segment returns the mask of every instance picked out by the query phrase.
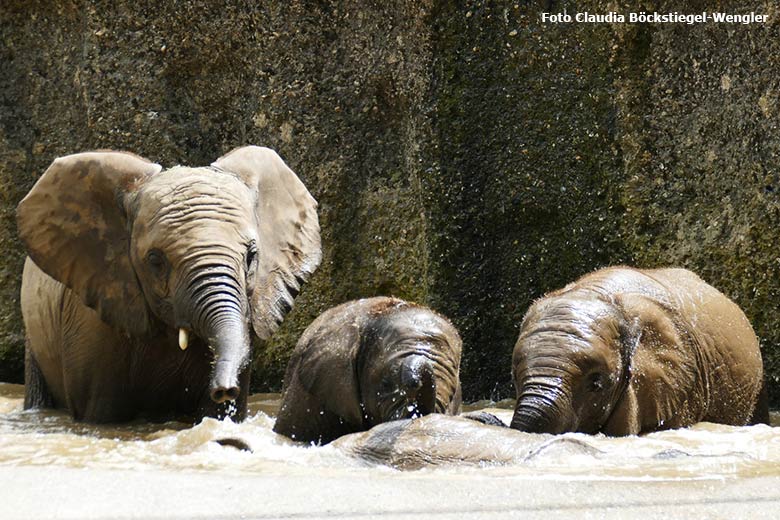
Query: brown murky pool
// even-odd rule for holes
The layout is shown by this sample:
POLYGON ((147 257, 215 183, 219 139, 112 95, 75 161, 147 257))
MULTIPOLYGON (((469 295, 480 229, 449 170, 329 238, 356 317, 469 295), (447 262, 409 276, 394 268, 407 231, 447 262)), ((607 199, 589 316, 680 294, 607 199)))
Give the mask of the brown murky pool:
MULTIPOLYGON (((23 389, 20 385, 0 384, 0 474, 38 480, 40 471, 57 473, 77 471, 78 479, 98 483, 122 475, 130 483, 132 475, 143 475, 143 481, 132 485, 141 486, 156 477, 187 482, 215 475, 245 476, 244 485, 259 477, 287 489, 283 483, 290 479, 304 479, 324 501, 335 492, 326 486, 345 479, 355 485, 397 490, 409 486, 416 491, 457 483, 469 489, 499 490, 509 482, 529 490, 545 481, 577 504, 599 499, 599 490, 572 495, 579 486, 628 481, 639 500, 650 500, 663 510, 666 499, 653 494, 660 482, 669 496, 691 496, 691 489, 702 492, 702 482, 735 490, 732 484, 761 481, 770 494, 780 480, 780 428, 767 426, 733 427, 704 423, 688 429, 655 433, 641 437, 613 438, 575 434, 559 436, 526 435, 520 442, 528 454, 509 463, 445 464, 406 473, 387 466, 370 464, 332 446, 301 446, 275 434, 271 430, 279 401, 278 394, 258 394, 251 397, 249 419, 242 424, 207 419, 194 426, 180 423, 97 426, 75 423, 64 413, 56 411, 22 411, 23 389), (252 453, 222 446, 214 441, 225 437, 240 438, 252 447, 252 453)), ((291 511, 306 511, 307 503, 299 501, 290 504, 291 511)), ((708 503, 709 498, 700 498, 695 507, 714 507, 717 512, 717 504, 708 503)), ((774 498, 762 496, 758 504, 775 506, 774 498)), ((508 420, 512 410, 490 408, 508 420)), ((504 511, 493 503, 478 511, 504 511)), ((615 497, 608 486, 602 499, 609 501, 615 497)), ((353 507, 343 500, 334 507, 353 507)), ((477 403, 477 409, 494 403, 477 403)), ((18 504, 29 504, 17 496, 18 504)), ((369 504, 380 504, 379 498, 369 504)))
MULTIPOLYGON (((252 473, 311 471, 316 468, 348 471, 366 467, 366 463, 330 446, 301 446, 273 433, 272 428, 279 401, 279 394, 257 394, 251 397, 249 417, 243 424, 207 419, 194 426, 175 422, 156 424, 142 422, 123 425, 98 426, 76 423, 61 411, 22 411, 23 386, 0 383, 0 466, 57 466, 114 469, 148 469, 155 468, 213 470, 252 473), (219 445, 215 439, 240 438, 253 448, 250 453, 219 445)), ((518 458, 514 463, 469 465, 449 464, 427 471, 453 473, 478 471, 482 475, 529 475, 550 479, 607 479, 611 478, 668 479, 732 478, 763 475, 780 476, 780 428, 765 426, 735 427, 703 423, 688 429, 660 432, 640 437, 615 438, 574 434, 559 436, 527 435, 527 450, 532 456, 518 458), (549 441, 574 440, 570 443, 549 441)), ((490 409, 508 421, 512 410, 490 409)), ((478 403, 469 409, 479 409, 492 403, 478 403)), ((373 467, 375 471, 395 471, 390 468, 373 467)))

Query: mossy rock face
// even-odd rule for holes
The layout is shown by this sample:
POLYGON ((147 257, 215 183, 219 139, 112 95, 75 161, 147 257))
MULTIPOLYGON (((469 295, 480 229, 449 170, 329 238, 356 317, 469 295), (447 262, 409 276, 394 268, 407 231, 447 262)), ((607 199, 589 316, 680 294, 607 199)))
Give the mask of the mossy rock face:
POLYGON ((628 261, 620 236, 621 209, 614 186, 620 185, 623 173, 615 143, 614 77, 610 66, 612 31, 608 25, 539 25, 539 11, 509 4, 505 6, 484 5, 442 10, 434 17, 437 40, 436 63, 436 127, 439 138, 436 170, 428 178, 433 227, 438 231, 431 242, 432 258, 437 258, 432 295, 434 305, 453 318, 465 337, 466 351, 463 370, 464 391, 467 395, 496 398, 513 394, 510 378, 511 353, 523 314, 533 300, 596 267, 628 261))
MULTIPOLYGON (((451 318, 464 338, 463 384, 467 399, 511 396, 510 357, 522 316, 532 300, 596 268, 617 263, 641 266, 679 265, 690 268, 742 305, 761 337, 773 399, 780 400, 779 308, 778 243, 780 218, 780 136, 777 132, 780 90, 780 14, 763 2, 699 2, 692 11, 768 12, 771 22, 759 26, 679 25, 541 24, 540 14, 548 2, 233 2, 227 8, 196 0, 157 5, 135 2, 44 3, 8 1, 0 5, 0 184, 2 191, 0 238, 6 254, 0 264, 0 379, 20 380, 23 336, 18 307, 19 276, 24 255, 15 233, 14 207, 39 175, 59 155, 97 148, 128 149, 168 166, 206 164, 235 146, 251 143, 276 148, 319 200, 325 258, 278 333, 266 344, 256 346, 255 389, 278 390, 291 347, 311 320, 329 307, 357 297, 389 294, 427 304, 451 318)), ((634 1, 619 9, 613 1, 551 1, 553 12, 678 11, 673 2, 634 1)))
POLYGON ((348 299, 385 293, 423 302, 427 299, 427 265, 426 226, 420 180, 420 144, 429 128, 422 105, 430 89, 427 5, 409 1, 363 8, 356 4, 237 2, 225 9, 205 0, 162 5, 133 2, 89 2, 57 6, 19 1, 2 3, 2 89, 6 111, 0 113, 0 174, 4 187, 2 239, 11 253, 2 263, 2 274, 8 281, 0 292, 4 314, 0 314, 1 379, 21 379, 22 326, 18 308, 19 279, 24 255, 16 235, 13 208, 55 157, 84 150, 106 148, 130 150, 168 167, 178 164, 204 165, 236 146, 252 143, 275 148, 318 199, 324 254, 322 265, 296 301, 296 306, 270 343, 257 346, 255 387, 278 390, 289 354, 303 328, 321 312, 348 299))
MULTIPOLYGON (((780 330, 777 326, 780 315, 780 256, 777 245, 780 233, 780 139, 777 130, 780 117, 780 65, 776 58, 780 49, 780 11, 774 6, 733 2, 701 3, 701 10, 737 13, 757 12, 771 15, 767 24, 725 26, 712 23, 689 26, 664 26, 663 30, 646 28, 641 40, 648 42, 642 59, 629 66, 619 96, 637 116, 623 126, 624 162, 630 174, 622 188, 621 202, 630 210, 622 224, 625 240, 639 264, 646 265, 677 265, 689 268, 739 304, 750 319, 760 340, 773 404, 780 404, 780 330)), ((664 2, 656 10, 674 10, 674 2, 664 2)), ((623 64, 632 58, 623 51, 623 64)))

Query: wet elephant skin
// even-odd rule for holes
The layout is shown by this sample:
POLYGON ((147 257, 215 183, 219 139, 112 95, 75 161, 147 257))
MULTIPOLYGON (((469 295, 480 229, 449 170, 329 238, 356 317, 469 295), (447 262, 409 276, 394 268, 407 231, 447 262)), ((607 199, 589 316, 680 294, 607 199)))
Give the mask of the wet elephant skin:
POLYGON ((394 298, 376 297, 349 302, 333 308, 320 315, 305 331, 294 350, 286 372, 281 406, 274 431, 303 442, 326 443, 344 434, 366 430, 377 424, 398 419, 435 413, 458 414, 461 404, 459 369, 461 354, 461 339, 449 321, 429 309, 394 298))
POLYGON ((528 432, 559 433, 570 431, 627 435, 688 426, 700 421, 742 425, 768 415, 765 402, 759 399, 763 383, 762 360, 756 335, 744 314, 732 301, 688 270, 671 268, 644 270, 615 266, 594 272, 534 303, 525 315, 513 354, 513 376, 517 393, 517 403, 511 427, 528 432))

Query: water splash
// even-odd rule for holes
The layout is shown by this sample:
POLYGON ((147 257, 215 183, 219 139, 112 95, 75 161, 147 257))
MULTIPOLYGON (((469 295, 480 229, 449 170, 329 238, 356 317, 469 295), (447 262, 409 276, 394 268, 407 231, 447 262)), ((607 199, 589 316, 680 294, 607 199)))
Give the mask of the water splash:
MULTIPOLYGON (((140 422, 123 425, 96 426, 73 422, 65 413, 57 411, 23 411, 21 386, 0 384, 0 466, 53 465, 69 467, 123 469, 179 469, 228 472, 232 474, 333 474, 367 471, 372 475, 395 471, 386 467, 378 467, 333 446, 313 446, 300 444, 272 432, 279 395, 265 394, 251 397, 248 419, 241 423, 207 418, 195 425, 173 422, 158 424, 140 422), (220 444, 223 439, 237 439, 250 448, 251 452, 220 444)), ((467 452, 473 447, 484 455, 482 459, 455 461, 464 455, 463 450, 454 450, 448 463, 426 471, 443 472, 448 475, 477 473, 481 477, 513 475, 534 478, 583 479, 697 479, 780 474, 780 429, 767 426, 735 427, 703 423, 688 429, 659 432, 640 437, 609 438, 602 435, 567 434, 558 436, 525 434, 504 429, 489 428, 462 445, 467 452), (511 444, 490 437, 494 431, 515 436, 511 444)), ((408 445, 410 455, 415 450, 440 450, 450 440, 445 432, 438 437, 432 436, 430 445, 408 445)), ((489 412, 499 416, 511 416, 511 410, 488 408, 489 412)))

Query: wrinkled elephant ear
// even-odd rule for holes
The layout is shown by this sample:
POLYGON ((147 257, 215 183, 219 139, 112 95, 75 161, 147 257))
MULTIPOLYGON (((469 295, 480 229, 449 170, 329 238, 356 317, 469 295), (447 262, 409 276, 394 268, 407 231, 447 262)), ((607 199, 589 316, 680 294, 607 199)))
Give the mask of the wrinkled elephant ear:
MULTIPOLYGON (((603 432, 609 435, 634 435, 643 431, 642 418, 645 411, 640 409, 641 404, 650 403, 647 391, 643 400, 637 396, 652 384, 656 396, 674 395, 675 388, 694 388, 697 369, 693 365, 681 370, 670 370, 669 367, 686 367, 690 358, 690 347, 680 335, 677 324, 673 318, 676 312, 672 303, 656 297, 628 293, 619 295, 615 299, 615 303, 625 317, 625 324, 620 327, 621 340, 623 344, 625 387, 614 405, 612 413, 602 428, 603 432)), ((667 404, 652 403, 659 410, 666 410, 667 404)))
MULTIPOLYGON (((629 293, 618 295, 614 301, 623 314, 625 321, 620 327, 620 331, 624 358, 628 358, 629 366, 637 363, 637 356, 642 357, 654 355, 653 346, 682 344, 676 324, 671 318, 675 313, 670 302, 642 295, 629 293)), ((667 355, 672 353, 665 351, 667 355)))
POLYGON ((361 342, 359 326, 350 320, 335 328, 329 321, 333 313, 327 313, 313 322, 301 338, 294 354, 298 358, 297 377, 304 389, 320 403, 324 409, 337 415, 353 425, 360 426, 363 422, 363 416, 357 370, 357 359, 361 342))
POLYGON ((161 166, 129 153, 105 151, 75 154, 56 159, 17 207, 17 222, 20 236, 31 258, 43 271, 75 292, 86 305, 96 310, 104 321, 134 334, 141 334, 149 329, 149 313, 129 257, 130 232, 124 204, 124 195, 161 170, 161 166))
POLYGON ((257 335, 262 339, 270 338, 292 306, 301 286, 317 268, 321 260, 320 231, 316 210, 317 203, 300 180, 275 152, 269 149, 255 146, 246 146, 232 151, 212 164, 211 166, 238 174, 251 189, 256 190, 256 208, 259 230, 257 284, 253 291, 251 304, 253 327, 257 335))

